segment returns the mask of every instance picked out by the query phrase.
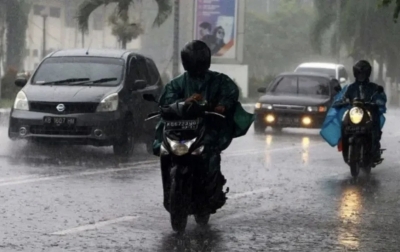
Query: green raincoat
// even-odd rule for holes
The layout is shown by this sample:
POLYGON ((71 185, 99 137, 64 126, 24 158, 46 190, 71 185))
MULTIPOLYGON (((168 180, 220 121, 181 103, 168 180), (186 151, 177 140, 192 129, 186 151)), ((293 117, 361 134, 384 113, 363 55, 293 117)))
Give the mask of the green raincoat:
MULTIPOLYGON (((239 137, 245 135, 256 117, 245 111, 238 100, 239 96, 239 90, 236 84, 227 76, 217 72, 209 71, 203 80, 197 80, 192 78, 186 73, 179 76, 166 85, 159 100, 160 105, 168 105, 180 100, 185 100, 196 93, 202 95, 203 99, 207 101, 212 107, 221 106, 225 106, 225 111, 226 119, 217 121, 219 119, 210 120, 206 126, 210 129, 204 139, 205 145, 205 152, 214 153, 219 153, 227 148, 230 144, 233 138, 239 137)), ((159 154, 160 148, 162 141, 163 128, 164 124, 162 119, 156 127, 156 139, 153 146, 155 156, 159 154)), ((212 154, 208 158, 214 159, 212 154)))

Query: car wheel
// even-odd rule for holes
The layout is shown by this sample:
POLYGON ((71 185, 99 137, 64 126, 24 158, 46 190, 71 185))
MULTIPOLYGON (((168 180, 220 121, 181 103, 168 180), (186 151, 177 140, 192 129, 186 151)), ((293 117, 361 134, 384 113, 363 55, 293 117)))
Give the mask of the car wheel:
POLYGON ((134 135, 133 128, 134 126, 132 121, 131 120, 127 120, 124 125, 120 138, 113 146, 114 154, 118 156, 127 157, 131 156, 133 154, 134 146, 134 135))
POLYGON ((257 123, 255 121, 254 126, 254 130, 255 134, 264 134, 265 132, 265 128, 266 128, 263 124, 257 123))

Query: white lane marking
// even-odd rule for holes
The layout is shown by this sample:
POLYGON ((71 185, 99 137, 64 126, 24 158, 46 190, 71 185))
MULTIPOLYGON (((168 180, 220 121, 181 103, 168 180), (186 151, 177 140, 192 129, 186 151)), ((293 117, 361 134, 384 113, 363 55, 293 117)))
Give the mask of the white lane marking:
POLYGON ((236 193, 231 196, 229 196, 229 192, 227 196, 229 201, 229 199, 234 199, 241 198, 247 196, 251 196, 263 193, 272 190, 269 188, 263 188, 255 190, 254 190, 242 193, 236 193))
MULTIPOLYGON (((5 181, 0 181, 0 187, 7 186, 39 182, 46 181, 63 179, 73 177, 86 176, 104 174, 116 172, 127 171, 135 169, 147 169, 153 166, 158 164, 158 159, 153 161, 146 161, 134 163, 128 166, 121 168, 115 168, 99 170, 83 172, 73 174, 54 176, 43 176, 45 177, 36 176, 28 177, 24 178, 23 176, 6 179, 5 181)), ((227 153, 222 155, 222 157, 230 157, 261 154, 271 152, 275 152, 284 151, 292 149, 305 149, 301 146, 291 146, 289 147, 278 148, 272 149, 258 149, 233 152, 227 153)), ((306 148, 311 148, 319 146, 325 143, 321 143, 319 144, 311 145, 306 148)))
POLYGON ((36 175, 24 175, 20 176, 12 177, 0 179, 0 183, 3 182, 8 182, 18 180, 23 180, 28 179, 37 178, 40 176, 36 175))
POLYGON ((6 182, 2 183, 0 183, 0 187, 5 186, 23 184, 37 182, 53 180, 57 180, 66 178, 82 176, 86 176, 102 174, 117 172, 143 168, 149 168, 153 166, 148 164, 146 165, 137 166, 121 168, 113 169, 99 170, 86 172, 82 172, 73 174, 65 175, 53 176, 43 177, 28 179, 13 181, 6 182))
POLYGON ((91 230, 93 230, 106 226, 121 222, 125 222, 134 220, 140 218, 137 216, 125 216, 123 217, 122 217, 106 221, 101 221, 97 223, 86 225, 80 226, 75 228, 67 229, 65 230, 52 233, 51 235, 64 235, 77 233, 86 231, 91 230))

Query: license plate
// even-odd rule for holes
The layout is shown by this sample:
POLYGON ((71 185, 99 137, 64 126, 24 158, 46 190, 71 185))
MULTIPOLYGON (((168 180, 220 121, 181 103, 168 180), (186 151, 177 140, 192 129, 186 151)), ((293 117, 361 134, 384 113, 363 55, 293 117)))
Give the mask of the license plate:
POLYGON ((44 120, 44 124, 48 125, 61 126, 74 126, 76 123, 76 118, 58 117, 44 117, 43 122, 44 120))
POLYGON ((365 126, 346 126, 345 128, 345 132, 352 133, 365 133, 367 130, 365 126))
POLYGON ((299 118, 283 117, 278 117, 278 121, 277 119, 278 124, 283 125, 298 125, 300 123, 299 118))
POLYGON ((165 124, 165 129, 168 130, 196 130, 198 127, 198 121, 196 120, 183 120, 181 121, 167 121, 165 124))

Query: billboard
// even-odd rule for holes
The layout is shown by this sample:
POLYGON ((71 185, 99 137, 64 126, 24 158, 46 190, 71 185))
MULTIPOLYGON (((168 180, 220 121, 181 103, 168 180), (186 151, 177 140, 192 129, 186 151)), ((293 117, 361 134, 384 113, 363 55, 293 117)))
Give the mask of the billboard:
POLYGON ((194 32, 195 30, 194 38, 205 42, 211 49, 213 57, 224 59, 236 59, 237 35, 237 24, 238 0, 196 0, 195 7, 195 23, 194 32))

